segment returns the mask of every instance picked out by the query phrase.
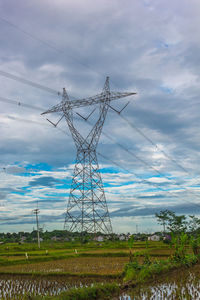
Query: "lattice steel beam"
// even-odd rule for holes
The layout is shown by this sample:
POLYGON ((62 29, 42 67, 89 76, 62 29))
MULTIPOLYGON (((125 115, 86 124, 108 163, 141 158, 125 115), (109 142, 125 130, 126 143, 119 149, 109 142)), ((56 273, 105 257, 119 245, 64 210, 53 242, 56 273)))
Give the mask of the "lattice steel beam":
POLYGON ((110 102, 114 100, 137 94, 135 93, 123 93, 110 91, 109 82, 109 77, 107 77, 102 93, 91 97, 73 101, 70 100, 65 89, 63 91, 62 100, 60 104, 54 106, 41 114, 45 114, 57 112, 63 112, 77 149, 76 164, 75 164, 69 199, 65 219, 64 228, 70 231, 84 232, 85 231, 92 233, 100 232, 108 234, 112 232, 112 227, 102 182, 101 176, 97 159, 96 150, 109 107, 110 102), (95 124, 87 136, 83 137, 77 129, 75 128, 73 120, 73 109, 81 107, 89 106, 94 104, 98 105, 99 111, 99 116, 95 124))

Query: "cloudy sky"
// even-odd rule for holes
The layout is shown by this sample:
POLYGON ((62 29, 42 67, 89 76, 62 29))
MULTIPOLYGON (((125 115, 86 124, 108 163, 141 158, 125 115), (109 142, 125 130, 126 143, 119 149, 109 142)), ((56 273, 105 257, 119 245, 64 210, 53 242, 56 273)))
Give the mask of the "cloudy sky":
MULTIPOLYGON (((52 126, 41 113, 59 102, 61 98, 56 92, 66 88, 72 100, 94 95, 101 92, 106 76, 110 76, 110 90, 137 92, 137 96, 130 97, 130 103, 120 116, 110 108, 103 130, 98 148, 98 157, 114 232, 135 232, 137 227, 139 231, 152 232, 160 228, 156 223, 154 213, 166 208, 170 209, 179 214, 198 214, 200 207, 199 195, 200 143, 200 105, 199 101, 200 89, 199 81, 200 73, 199 63, 200 59, 200 2, 196 0, 161 0, 84 0, 62 0, 24 1, 0 0, 0 106, 0 225, 0 231, 31 231, 36 224, 32 210, 39 204, 41 225, 45 230, 62 229, 76 154, 76 150, 67 125, 63 120, 57 129, 52 126), (42 89, 8 78, 8 73, 52 89, 42 89), (12 104, 6 99, 22 102, 22 105, 12 104)), ((91 109, 74 110, 76 126, 85 135, 95 118, 95 112, 86 124, 75 112, 87 117, 91 109)), ((113 102, 113 107, 119 111, 127 102, 126 98, 113 102)), ((56 122, 60 115, 47 115, 51 121, 56 122)))

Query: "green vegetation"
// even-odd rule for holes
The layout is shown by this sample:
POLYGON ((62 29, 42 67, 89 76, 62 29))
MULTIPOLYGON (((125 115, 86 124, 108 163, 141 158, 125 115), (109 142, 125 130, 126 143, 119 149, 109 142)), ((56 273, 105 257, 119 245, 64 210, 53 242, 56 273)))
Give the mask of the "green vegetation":
POLYGON ((200 265, 197 264, 189 268, 182 267, 172 270, 169 272, 161 274, 158 276, 156 276, 156 280, 153 279, 148 281, 147 283, 143 283, 139 284, 135 287, 125 292, 126 296, 136 300, 143 299, 177 299, 181 300, 190 299, 200 299, 200 290, 199 286, 200 270, 200 265))
POLYGON ((89 287, 77 288, 73 288, 67 291, 62 293, 58 296, 54 297, 47 296, 43 297, 37 296, 33 297, 29 296, 24 298, 27 300, 42 300, 40 299, 48 300, 52 299, 59 300, 78 300, 99 299, 109 299, 115 294, 119 293, 120 290, 119 285, 115 284, 116 283, 111 284, 107 283, 109 284, 97 284, 93 286, 89 287))
POLYGON ((137 261, 127 264, 124 271, 124 282, 129 282, 130 284, 131 285, 143 282, 151 278, 155 278, 156 275, 181 267, 185 266, 187 267, 191 266, 195 264, 199 261, 197 257, 194 255, 186 255, 183 260, 178 262, 171 259, 163 260, 158 260, 154 262, 152 262, 149 260, 145 261, 143 264, 139 264, 137 261))
POLYGON ((136 255, 135 254, 134 259, 125 266, 124 275, 124 281, 133 284, 137 284, 145 281, 153 277, 158 274, 165 273, 170 270, 181 267, 188 267, 197 263, 200 259, 200 238, 198 235, 199 229, 198 225, 200 224, 199 219, 194 217, 195 216, 190 216, 190 221, 186 222, 186 218, 184 215, 180 216, 176 216, 175 213, 168 210, 165 210, 156 215, 158 222, 163 225, 164 233, 167 225, 168 230, 170 230, 170 247, 173 252, 169 258, 165 260, 161 260, 151 261, 150 256, 147 251, 143 263, 139 263, 136 255), (189 228, 194 230, 193 235, 189 236, 186 232, 188 225, 189 228), (191 250, 194 252, 191 254, 191 250))
POLYGON ((166 227, 168 232, 168 233, 172 233, 176 235, 185 232, 189 233, 193 235, 197 235, 200 234, 200 219, 192 215, 189 216, 189 220, 185 215, 177 215, 172 211, 168 210, 164 210, 157 213, 155 215, 159 224, 163 225, 163 229, 164 235, 166 232, 166 227))
MULTIPOLYGON (((34 236, 34 232, 27 235, 25 241, 6 242, 14 237, 12 236, 6 236, 0 245, 0 275, 3 279, 11 277, 12 279, 9 284, 15 286, 15 277, 17 286, 12 289, 18 289, 19 293, 26 291, 30 291, 30 285, 33 284, 36 288, 38 295, 29 295, 27 299, 109 299, 114 293, 118 293, 121 288, 136 287, 149 281, 180 268, 183 270, 196 264, 200 261, 200 220, 193 216, 185 217, 184 215, 178 216, 173 212, 166 210, 156 214, 157 222, 163 226, 163 233, 159 232, 156 235, 162 239, 155 242, 148 239, 149 235, 139 234, 133 236, 127 235, 123 236, 124 240, 119 240, 119 236, 105 237, 103 242, 99 242, 95 241, 93 236, 85 233, 82 242, 78 233, 73 234, 66 239, 67 232, 62 231, 58 231, 51 233, 44 233, 43 237, 44 239, 39 250, 37 243, 32 240, 28 242, 29 236, 34 236), (72 287, 83 285, 82 289, 72 287), (49 236, 57 234, 53 240, 49 236), (69 277, 73 282, 69 285, 69 277), (76 284, 77 280, 80 280, 80 284, 76 284), (100 280, 101 284, 97 284, 100 280), (129 236, 128 240, 125 239, 129 236)), ((25 233, 21 233, 19 237, 23 237, 25 233)), ((18 299, 24 299, 21 295, 18 299)), ((8 280, 5 280, 6 287, 8 280)))

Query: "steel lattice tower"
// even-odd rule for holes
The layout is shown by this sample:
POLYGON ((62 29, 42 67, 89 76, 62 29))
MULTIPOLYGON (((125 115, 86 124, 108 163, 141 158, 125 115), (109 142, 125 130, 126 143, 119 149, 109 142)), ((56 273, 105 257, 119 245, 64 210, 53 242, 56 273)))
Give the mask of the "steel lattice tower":
POLYGON ((107 77, 102 93, 85 99, 70 101, 65 89, 63 89, 62 102, 43 113, 44 114, 56 112, 63 112, 62 118, 65 117, 67 123, 76 146, 77 151, 76 160, 71 187, 64 225, 64 228, 70 231, 97 233, 95 232, 112 233, 112 228, 107 205, 97 158, 96 150, 102 130, 102 129, 111 101, 117 99, 136 94, 137 93, 127 93, 111 92, 109 85, 109 77, 107 77), (97 104, 99 109, 99 117, 86 138, 81 135, 79 131, 75 128, 73 120, 73 109, 97 104))

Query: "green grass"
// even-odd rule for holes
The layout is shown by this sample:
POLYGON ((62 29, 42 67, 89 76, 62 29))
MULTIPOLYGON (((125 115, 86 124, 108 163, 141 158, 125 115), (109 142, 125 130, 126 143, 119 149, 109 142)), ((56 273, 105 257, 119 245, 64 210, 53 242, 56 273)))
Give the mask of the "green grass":
POLYGON ((198 257, 192 254, 193 255, 186 255, 185 258, 178 262, 175 261, 171 259, 163 260, 159 260, 152 262, 140 264, 137 261, 130 263, 127 264, 124 271, 124 282, 130 282, 131 280, 132 284, 135 284, 142 283, 151 278, 154 278, 156 275, 168 272, 168 271, 182 267, 187 267, 191 266, 195 264, 199 261, 198 257))
POLYGON ((62 293, 58 296, 43 296, 45 297, 37 296, 32 297, 30 296, 24 298, 27 300, 42 300, 40 299, 47 300, 53 299, 58 300, 81 300, 110 299, 113 297, 113 294, 118 294, 120 291, 119 285, 114 283, 109 283, 107 284, 96 284, 93 286, 89 287, 77 288, 73 288, 67 291, 62 293))
MULTIPOLYGON (((72 258, 73 257, 129 257, 129 249, 127 241, 119 241, 115 242, 107 241, 101 243, 91 242, 86 244, 82 244, 77 242, 47 242, 41 243, 41 249, 38 249, 37 243, 27 243, 20 245, 16 243, 11 243, 0 245, 0 266, 13 266, 21 264, 40 263, 55 260, 72 258), (29 255, 27 260, 25 256, 26 252, 29 255), (75 250, 76 248, 79 254, 75 254, 75 250), (48 255, 46 254, 46 250, 48 250, 48 255)), ((138 252, 139 256, 143 256, 148 251, 152 257, 162 256, 166 257, 170 256, 171 252, 168 245, 161 242, 149 242, 147 250, 145 242, 135 242, 133 246, 133 252, 138 252)))
MULTIPOLYGON (((100 242, 102 243, 92 242, 94 241, 85 244, 81 244, 80 242, 43 242, 41 243, 41 247, 39 250, 37 243, 25 243, 20 245, 17 243, 8 243, 1 245, 0 246, 0 254, 3 253, 11 253, 33 251, 39 253, 48 249, 49 251, 52 250, 56 251, 57 250, 63 250, 65 249, 69 251, 70 250, 79 249, 79 251, 85 251, 93 249, 127 249, 129 248, 128 243, 127 241, 118 241, 114 242, 110 241, 100 242)), ((168 248, 168 245, 167 245, 162 242, 154 242, 150 241, 148 245, 148 248, 153 248, 164 249, 168 248)), ((146 246, 145 242, 135 242, 133 248, 138 249, 142 249, 146 248, 146 246)))
MULTIPOLYGON (((111 278, 117 281, 126 262, 128 262, 129 250, 127 241, 117 242, 109 242, 100 243, 92 242, 86 244, 66 242, 65 243, 55 242, 41 243, 41 249, 38 249, 37 244, 24 244, 20 245, 15 243, 0 245, 0 270, 0 274, 19 275, 46 276, 64 276, 96 278, 111 278), (100 271, 100 266, 107 266, 107 269, 100 271), (25 258, 25 253, 28 253, 28 259, 25 258), (4 271, 5 266, 11 266, 4 271), (74 264, 78 269, 74 271, 74 264), (64 264, 66 264, 67 268, 63 268, 64 264), (77 248, 78 254, 74 253, 77 248), (72 267, 70 268, 70 258, 72 267), (59 259, 61 268, 59 269, 59 259), (53 265, 52 270, 49 266, 53 265), (48 254, 45 253, 48 249, 48 254), (31 266, 28 264, 34 264, 31 266)), ((179 263, 173 262, 168 259, 173 252, 168 245, 161 242, 148 242, 148 248, 145 242, 135 242, 132 249, 133 255, 133 259, 137 258, 138 262, 128 263, 123 274, 125 282, 130 281, 135 284, 144 282, 157 275, 185 265, 189 265, 195 262, 191 255, 187 256, 185 262, 179 263), (151 263, 144 263, 144 259, 149 255, 151 256, 151 263), (166 258, 161 261, 161 257, 166 258), (159 258, 156 262, 155 258, 159 258)), ((30 297, 26 299, 38 300, 43 299, 67 299, 71 300, 82 299, 109 299, 110 295, 120 290, 118 284, 101 284, 90 287, 79 289, 72 289, 63 293, 56 297, 30 297)), ((187 246, 187 254, 191 251, 187 246)))

